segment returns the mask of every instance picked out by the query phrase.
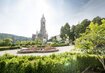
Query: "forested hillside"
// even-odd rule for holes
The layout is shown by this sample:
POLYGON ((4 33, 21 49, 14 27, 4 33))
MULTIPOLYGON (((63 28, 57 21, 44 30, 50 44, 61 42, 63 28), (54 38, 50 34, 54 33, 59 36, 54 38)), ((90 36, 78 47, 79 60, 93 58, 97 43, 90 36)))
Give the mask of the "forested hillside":
POLYGON ((20 41, 27 40, 31 40, 31 38, 20 36, 15 35, 11 34, 4 33, 0 33, 0 39, 10 38, 14 40, 14 41, 18 41, 16 40, 20 41))

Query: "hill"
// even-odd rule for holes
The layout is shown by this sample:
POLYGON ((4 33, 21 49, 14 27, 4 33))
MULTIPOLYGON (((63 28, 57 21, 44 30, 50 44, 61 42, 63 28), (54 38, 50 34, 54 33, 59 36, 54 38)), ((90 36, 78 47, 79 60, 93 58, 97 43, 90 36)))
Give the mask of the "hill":
POLYGON ((31 38, 26 37, 22 36, 18 36, 13 34, 1 33, 0 34, 0 39, 11 38, 15 41, 18 41, 16 40, 21 41, 31 40, 31 38))

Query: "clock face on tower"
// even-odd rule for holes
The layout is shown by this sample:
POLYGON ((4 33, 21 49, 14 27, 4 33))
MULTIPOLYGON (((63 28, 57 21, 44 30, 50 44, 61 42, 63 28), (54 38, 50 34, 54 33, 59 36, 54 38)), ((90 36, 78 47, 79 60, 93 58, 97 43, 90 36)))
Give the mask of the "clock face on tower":
POLYGON ((45 18, 44 19, 43 17, 42 22, 45 22, 45 18))
POLYGON ((41 19, 41 22, 46 22, 44 15, 43 15, 41 19))

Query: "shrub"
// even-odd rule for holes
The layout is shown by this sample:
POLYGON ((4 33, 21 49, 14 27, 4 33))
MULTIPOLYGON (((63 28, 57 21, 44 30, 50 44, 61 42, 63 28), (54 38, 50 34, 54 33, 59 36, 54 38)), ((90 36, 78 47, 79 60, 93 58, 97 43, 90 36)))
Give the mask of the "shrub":
POLYGON ((21 47, 19 46, 2 46, 4 47, 0 47, 0 51, 7 50, 18 49, 21 47))
POLYGON ((5 61, 0 61, 0 73, 4 73, 5 69, 6 63, 5 61))
POLYGON ((100 63, 96 58, 96 55, 92 55, 84 54, 86 55, 82 54, 77 54, 66 53, 62 54, 54 55, 54 54, 50 56, 41 56, 43 57, 37 56, 36 57, 30 56, 24 56, 20 57, 6 54, 7 55, 1 56, 0 57, 0 73, 80 73, 84 70, 89 66, 92 68, 96 68, 97 67, 102 68, 101 64, 100 63))
POLYGON ((68 46, 70 44, 60 43, 55 43, 55 42, 50 45, 53 47, 57 47, 64 46, 68 46))

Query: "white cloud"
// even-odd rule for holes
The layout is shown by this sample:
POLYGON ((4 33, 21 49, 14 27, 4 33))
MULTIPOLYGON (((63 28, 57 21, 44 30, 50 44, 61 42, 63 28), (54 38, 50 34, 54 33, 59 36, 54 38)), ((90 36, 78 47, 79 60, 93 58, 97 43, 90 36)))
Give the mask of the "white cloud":
MULTIPOLYGON (((50 23, 51 18, 53 18, 50 16, 53 16, 52 9, 51 10, 50 6, 46 6, 48 5, 46 1, 38 0, 21 0, 20 2, 13 6, 9 6, 7 5, 2 8, 3 9, 1 14, 0 15, 1 17, 0 18, 2 21, 1 20, 0 24, 3 28, 4 29, 0 29, 1 32, 5 32, 13 34, 21 35, 26 36, 30 36, 30 38, 32 33, 36 33, 36 30, 39 30, 40 26, 40 19, 43 13, 44 13, 48 22, 47 25, 51 24, 50 23)), ((48 30, 50 30, 49 28, 48 30)))
POLYGON ((57 0, 57 4, 59 5, 55 5, 50 2, 48 1, 50 0, 17 0, 16 2, 12 2, 12 3, 8 1, 8 2, 3 4, 3 5, 0 6, 0 32, 10 33, 12 34, 16 34, 18 35, 31 37, 32 33, 34 33, 35 34, 38 29, 39 32, 40 28, 40 20, 43 13, 44 13, 46 20, 46 28, 48 32, 49 36, 51 36, 59 34, 60 30, 60 27, 66 23, 67 22, 69 22, 70 25, 75 24, 84 19, 87 18, 91 19, 92 18, 98 15, 100 16, 104 16, 105 9, 104 11, 105 3, 105 1, 101 2, 100 0, 89 0, 89 2, 87 4, 83 5, 83 8, 82 5, 80 11, 78 11, 74 13, 73 12, 73 8, 75 12, 75 10, 77 10, 72 7, 71 6, 67 8, 66 3, 65 5, 65 0, 57 0))

